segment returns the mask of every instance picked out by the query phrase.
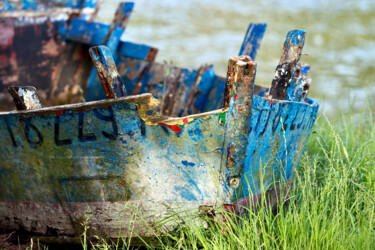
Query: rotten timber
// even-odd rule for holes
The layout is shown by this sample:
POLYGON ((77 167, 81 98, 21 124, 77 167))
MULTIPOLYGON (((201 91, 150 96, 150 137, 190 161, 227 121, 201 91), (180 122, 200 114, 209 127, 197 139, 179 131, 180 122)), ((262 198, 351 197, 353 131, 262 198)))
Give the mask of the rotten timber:
POLYGON ((93 62, 96 69, 103 88, 107 98, 115 98, 127 96, 127 92, 125 87, 119 75, 117 70, 116 65, 108 47, 104 46, 100 46, 96 47, 90 48, 90 56, 93 62))
MULTIPOLYGON (((244 164, 247 143, 249 131, 249 122, 251 115, 251 110, 253 99, 253 93, 256 70, 256 63, 248 56, 242 56, 229 59, 225 93, 228 93, 227 100, 223 105, 223 108, 228 108, 226 115, 226 130, 224 148, 224 154, 227 157, 225 161, 227 185, 231 188, 237 188, 239 184, 241 172, 244 164)), ((233 193, 228 195, 231 197, 233 193)))
POLYGON ((300 30, 291 30, 287 35, 284 46, 281 58, 279 64, 276 68, 276 70, 271 86, 269 93, 269 98, 271 99, 286 100, 287 96, 287 90, 291 83, 292 78, 301 55, 304 44, 306 31, 300 30))
POLYGON ((13 98, 17 110, 23 110, 38 109, 43 107, 42 101, 41 101, 39 96, 35 88, 31 86, 26 86, 22 87, 9 87, 8 90, 11 95, 13 98))
MULTIPOLYGON (((118 67, 118 71, 129 93, 133 95, 148 92, 160 99, 162 104, 158 111, 162 114, 173 116, 179 116, 213 110, 222 107, 222 103, 225 84, 225 80, 219 76, 215 75, 213 68, 203 65, 197 69, 188 69, 179 67, 166 63, 163 64, 155 62, 154 53, 155 49, 149 46, 138 46, 137 50, 132 43, 125 42, 121 44, 119 52, 114 57, 118 67)), ((267 25, 251 23, 245 36, 240 52, 240 54, 249 55, 255 58, 267 25)), ((97 100, 105 97, 104 93, 101 93, 99 81, 95 82, 90 80, 89 92, 86 100, 97 100)))

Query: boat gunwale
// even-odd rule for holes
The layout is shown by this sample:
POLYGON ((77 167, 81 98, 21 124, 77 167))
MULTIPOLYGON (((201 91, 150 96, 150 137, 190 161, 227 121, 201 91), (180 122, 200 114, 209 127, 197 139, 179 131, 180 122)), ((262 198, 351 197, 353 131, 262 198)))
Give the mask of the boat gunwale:
MULTIPOLYGON (((45 107, 37 109, 29 110, 16 110, 10 111, 0 112, 0 117, 4 117, 12 115, 28 115, 35 114, 39 116, 43 113, 55 112, 67 110, 75 110, 79 111, 80 109, 85 110, 114 103, 125 102, 127 103, 137 101, 137 100, 152 99, 159 101, 150 93, 145 93, 143 94, 130 96, 117 98, 113 99, 108 99, 78 103, 53 106, 45 107)), ((227 111, 227 109, 218 109, 210 111, 182 117, 154 116, 152 117, 169 122, 176 121, 187 118, 197 118, 212 115, 218 114, 227 111)), ((313 108, 319 106, 319 103, 315 100, 311 98, 307 98, 307 102, 300 102, 284 100, 268 99, 265 97, 257 96, 263 99, 263 101, 269 101, 273 103, 298 104, 303 105, 307 105, 313 108)), ((258 109, 253 106, 252 109, 258 109)))

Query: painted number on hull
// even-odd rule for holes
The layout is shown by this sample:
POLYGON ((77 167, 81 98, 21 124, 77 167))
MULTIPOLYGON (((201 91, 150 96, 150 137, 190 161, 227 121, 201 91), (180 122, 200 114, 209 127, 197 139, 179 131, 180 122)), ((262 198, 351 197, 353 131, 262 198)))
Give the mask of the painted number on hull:
MULTIPOLYGON (((20 117, 22 122, 23 120, 24 126, 24 132, 26 140, 31 147, 35 148, 43 143, 44 138, 42 134, 39 130, 35 125, 31 123, 31 118, 20 117), (30 133, 34 133, 37 137, 32 138, 30 133)), ((118 127, 114 113, 112 109, 108 109, 109 114, 105 114, 101 113, 98 109, 94 109, 94 115, 102 121, 107 122, 112 124, 112 130, 102 130, 101 133, 102 135, 110 140, 116 140, 119 134, 118 127)), ((79 141, 82 142, 94 141, 97 140, 97 135, 93 132, 88 132, 84 133, 84 123, 85 113, 78 113, 78 130, 77 136, 79 141)), ((73 138, 63 138, 63 135, 60 134, 60 116, 59 114, 55 116, 54 125, 54 139, 55 145, 60 146, 69 145, 73 143, 73 138)), ((15 148, 19 145, 15 137, 8 120, 5 118, 5 124, 13 145, 15 148)))

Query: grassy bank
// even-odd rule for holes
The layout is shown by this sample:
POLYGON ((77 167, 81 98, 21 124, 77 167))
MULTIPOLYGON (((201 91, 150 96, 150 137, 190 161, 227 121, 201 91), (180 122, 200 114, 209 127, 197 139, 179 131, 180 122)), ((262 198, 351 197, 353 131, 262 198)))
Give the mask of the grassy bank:
MULTIPOLYGON (((212 249, 236 249, 240 248, 251 249, 255 248, 312 249, 375 249, 375 121, 370 111, 365 110, 359 114, 351 113, 332 120, 327 119, 323 114, 319 116, 310 138, 307 149, 295 178, 295 184, 290 191, 290 201, 288 206, 283 206, 282 202, 278 202, 279 212, 275 215, 267 208, 263 207, 254 212, 250 211, 242 218, 236 218, 229 215, 224 218, 224 222, 217 224, 213 223, 210 228, 206 229, 192 225, 183 225, 174 232, 158 240, 162 248, 172 249, 176 248, 191 249, 197 248, 212 249)), ((105 248, 110 246, 101 243, 96 248, 105 248)))

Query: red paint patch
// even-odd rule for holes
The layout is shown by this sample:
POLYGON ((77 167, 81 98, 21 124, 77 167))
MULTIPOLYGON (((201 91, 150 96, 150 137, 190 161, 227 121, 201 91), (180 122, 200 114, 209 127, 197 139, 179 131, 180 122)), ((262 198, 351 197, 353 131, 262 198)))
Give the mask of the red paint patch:
POLYGON ((184 124, 188 124, 189 122, 187 118, 184 118, 183 121, 184 124))
POLYGON ((61 110, 56 113, 56 117, 58 117, 64 114, 65 112, 65 110, 61 110))
POLYGON ((178 133, 182 132, 182 126, 180 125, 168 125, 164 123, 159 123, 159 125, 165 126, 174 131, 178 133))
POLYGON ((133 102, 136 104, 136 108, 139 109, 140 107, 140 103, 136 101, 133 102))

